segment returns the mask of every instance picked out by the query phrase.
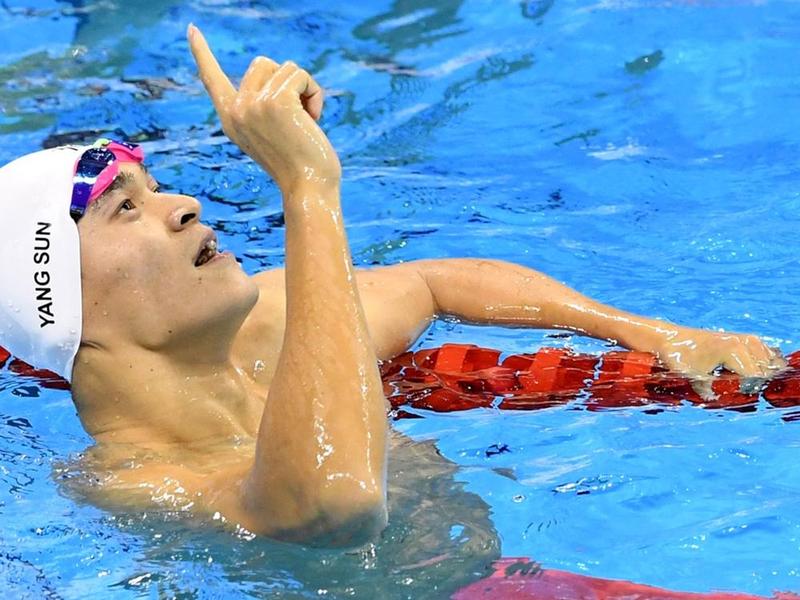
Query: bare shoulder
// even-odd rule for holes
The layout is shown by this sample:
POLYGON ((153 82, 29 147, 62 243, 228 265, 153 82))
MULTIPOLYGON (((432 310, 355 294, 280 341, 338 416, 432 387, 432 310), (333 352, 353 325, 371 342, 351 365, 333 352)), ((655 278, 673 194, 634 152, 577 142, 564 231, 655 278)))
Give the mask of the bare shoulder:
POLYGON ((356 269, 356 275, 359 291, 362 295, 362 300, 368 301, 375 300, 382 302, 389 301, 402 301, 410 295, 418 299, 420 291, 428 289, 413 263, 399 263, 401 264, 356 269))
POLYGON ((379 359, 383 360, 396 356, 409 348, 429 324, 435 315, 435 305, 429 287, 413 263, 395 265, 356 271, 359 292, 376 353, 379 359))
MULTIPOLYGON (((356 276, 359 290, 362 295, 366 294, 369 299, 376 298, 398 297, 419 289, 423 283, 413 263, 402 263, 397 265, 356 268, 356 276)), ((259 286, 260 294, 257 310, 261 312, 265 308, 283 307, 285 303, 285 269, 277 268, 258 273, 251 278, 259 286)))
MULTIPOLYGON (((406 350, 428 325, 435 314, 434 302, 427 284, 414 262, 356 270, 356 277, 360 298, 378 359, 390 358, 406 350)), ((248 364, 252 364, 256 358, 268 366, 276 364, 285 327, 286 293, 283 269, 273 269, 253 276, 260 290, 259 301, 243 326, 234 350, 248 364)), ((271 375, 268 367, 264 372, 267 378, 271 375)))
POLYGON ((285 269, 281 268, 276 268, 260 272, 252 276, 253 281, 255 281, 259 288, 268 291, 278 289, 284 289, 285 285, 285 269))

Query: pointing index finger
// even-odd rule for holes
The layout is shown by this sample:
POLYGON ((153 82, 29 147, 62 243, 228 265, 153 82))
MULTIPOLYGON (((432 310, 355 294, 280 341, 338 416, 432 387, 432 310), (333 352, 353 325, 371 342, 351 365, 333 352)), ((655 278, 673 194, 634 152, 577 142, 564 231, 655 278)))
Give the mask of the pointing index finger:
POLYGON ((190 23, 187 32, 190 48, 198 68, 199 76, 213 103, 219 113, 225 102, 236 95, 236 89, 220 66, 199 29, 190 23))

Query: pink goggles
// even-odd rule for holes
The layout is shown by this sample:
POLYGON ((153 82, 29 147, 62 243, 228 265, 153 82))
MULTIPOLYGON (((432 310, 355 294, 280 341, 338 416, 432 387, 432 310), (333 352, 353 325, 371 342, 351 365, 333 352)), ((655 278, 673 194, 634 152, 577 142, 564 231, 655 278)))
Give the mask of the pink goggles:
POLYGON ((107 190, 119 173, 119 164, 125 162, 142 163, 144 158, 143 151, 138 145, 101 138, 95 142, 92 147, 86 150, 76 162, 73 180, 73 188, 70 213, 76 223, 84 214, 89 205, 107 190))

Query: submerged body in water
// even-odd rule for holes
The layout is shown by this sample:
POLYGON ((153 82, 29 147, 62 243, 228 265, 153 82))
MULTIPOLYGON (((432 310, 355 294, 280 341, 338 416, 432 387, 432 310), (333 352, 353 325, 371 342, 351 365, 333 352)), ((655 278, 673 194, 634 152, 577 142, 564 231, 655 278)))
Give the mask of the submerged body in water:
MULTIPOLYGON (((116 471, 138 461, 146 462, 155 458, 134 450, 127 464, 114 465, 97 447, 88 450, 80 459, 59 465, 54 472, 59 486, 75 501, 99 506, 113 514, 117 527, 138 537, 174 540, 147 558, 154 563, 173 562, 190 548, 206 548, 223 570, 226 580, 252 583, 259 590, 274 580, 276 588, 267 588, 272 597, 316 596, 319 589, 334 597, 345 596, 395 598, 417 598, 432 594, 444 598, 492 573, 492 564, 501 557, 499 536, 491 520, 489 506, 477 495, 467 491, 458 476, 458 467, 441 456, 432 441, 414 441, 396 432, 390 436, 391 456, 387 477, 389 518, 387 528, 370 543, 348 550, 317 548, 276 542, 226 523, 222 514, 212 518, 192 510, 192 498, 180 489, 180 482, 167 479, 143 491, 149 503, 144 520, 141 509, 125 510, 131 501, 109 495, 109 486, 122 494, 143 494, 139 488, 122 489, 114 480, 116 471)), ((229 465, 209 462, 196 468, 212 473, 229 465)), ((230 448, 210 449, 215 457, 224 456, 230 448)), ((252 444, 242 443, 244 453, 253 452, 252 444)))

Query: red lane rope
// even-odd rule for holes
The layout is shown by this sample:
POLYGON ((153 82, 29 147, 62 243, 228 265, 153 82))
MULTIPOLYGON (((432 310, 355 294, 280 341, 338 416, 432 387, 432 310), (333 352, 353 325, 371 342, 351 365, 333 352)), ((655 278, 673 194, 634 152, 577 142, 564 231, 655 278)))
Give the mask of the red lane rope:
MULTIPOLYGON (((542 568, 536 563, 526 559, 514 558, 503 558, 493 564, 494 570, 492 574, 461 589, 451 596, 451 600, 560 600, 569 599, 592 600, 768 600, 762 596, 733 592, 721 592, 699 593, 674 591, 622 580, 610 580, 562 571, 542 568)), ((774 600, 800 600, 800 596, 792 592, 776 592, 770 598, 774 600)))
POLYGON ((629 351, 612 351, 598 356, 575 353, 567 349, 543 348, 534 353, 511 355, 500 361, 500 351, 471 345, 447 344, 439 348, 407 352, 381 365, 385 393, 399 418, 417 416, 403 410, 404 406, 442 412, 494 406, 500 409, 533 410, 578 401, 589 410, 648 405, 677 405, 686 402, 707 408, 722 408, 752 410, 761 395, 772 407, 800 406, 800 351, 788 356, 789 368, 774 377, 758 390, 741 391, 739 376, 726 372, 715 378, 712 387, 716 397, 711 400, 702 398, 692 387, 690 380, 665 369, 653 354, 629 351))
POLYGON ((12 357, 10 353, 0 345, 0 368, 3 368, 8 362, 8 369, 13 372, 24 377, 35 379, 37 384, 45 388, 70 390, 70 384, 54 372, 43 369, 38 369, 21 360, 12 357))

